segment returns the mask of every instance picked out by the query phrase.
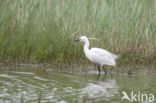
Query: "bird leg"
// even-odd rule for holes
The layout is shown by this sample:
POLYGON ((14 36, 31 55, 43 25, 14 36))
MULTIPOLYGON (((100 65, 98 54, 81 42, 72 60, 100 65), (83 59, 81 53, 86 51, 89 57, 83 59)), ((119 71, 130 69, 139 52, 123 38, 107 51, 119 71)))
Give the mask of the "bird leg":
POLYGON ((101 71, 100 70, 100 66, 98 64, 98 68, 99 74, 99 76, 101 71))
POLYGON ((107 72, 104 66, 103 67, 105 74, 106 76, 107 72))

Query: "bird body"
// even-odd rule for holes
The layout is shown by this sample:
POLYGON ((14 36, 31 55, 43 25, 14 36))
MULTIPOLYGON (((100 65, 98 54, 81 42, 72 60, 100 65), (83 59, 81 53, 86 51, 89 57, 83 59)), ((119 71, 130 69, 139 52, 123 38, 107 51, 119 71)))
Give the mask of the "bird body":
POLYGON ((97 48, 93 48, 91 49, 90 50, 90 51, 92 55, 92 57, 95 63, 96 62, 98 64, 100 64, 102 66, 106 65, 115 66, 116 65, 115 58, 116 60, 118 56, 107 51, 103 49, 97 48))
POLYGON ((103 66, 106 65, 115 66, 116 64, 115 60, 119 57, 119 56, 109 52, 103 49, 99 48, 93 48, 89 49, 89 41, 87 37, 86 36, 82 36, 77 40, 74 41, 81 41, 85 42, 84 48, 84 52, 87 58, 92 62, 96 63, 98 65, 98 69, 99 69, 99 65, 103 66))

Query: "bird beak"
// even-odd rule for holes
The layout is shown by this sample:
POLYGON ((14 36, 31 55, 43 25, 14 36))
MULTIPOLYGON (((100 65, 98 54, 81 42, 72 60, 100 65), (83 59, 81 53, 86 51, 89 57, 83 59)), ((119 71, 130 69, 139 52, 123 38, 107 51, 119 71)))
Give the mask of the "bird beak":
POLYGON ((75 40, 73 40, 73 42, 77 42, 81 40, 77 39, 75 40))

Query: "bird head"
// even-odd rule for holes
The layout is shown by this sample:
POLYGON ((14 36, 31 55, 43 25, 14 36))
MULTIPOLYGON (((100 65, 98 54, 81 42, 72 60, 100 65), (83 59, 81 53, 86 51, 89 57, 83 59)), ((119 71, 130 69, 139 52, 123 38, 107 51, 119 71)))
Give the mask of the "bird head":
POLYGON ((88 40, 89 39, 85 36, 81 36, 81 37, 73 41, 73 42, 84 41, 88 40))

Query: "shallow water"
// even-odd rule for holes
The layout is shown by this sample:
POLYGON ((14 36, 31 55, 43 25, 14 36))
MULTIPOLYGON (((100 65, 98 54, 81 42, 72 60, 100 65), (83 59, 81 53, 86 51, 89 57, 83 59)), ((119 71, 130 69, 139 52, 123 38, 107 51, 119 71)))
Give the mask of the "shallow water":
POLYGON ((131 103, 130 101, 125 99, 121 100, 121 99, 123 95, 123 91, 127 93, 130 98, 132 92, 137 95, 135 99, 137 100, 136 103, 155 103, 156 101, 144 102, 140 100, 143 99, 145 101, 146 97, 142 98, 141 98, 142 93, 143 94, 147 94, 147 100, 152 95, 154 95, 154 99, 156 99, 156 75, 154 70, 150 72, 141 74, 128 75, 127 73, 118 73, 117 75, 116 71, 109 73, 105 76, 106 75, 102 74, 99 76, 97 75, 97 71, 91 70, 86 73, 81 73, 77 71, 73 72, 70 71, 70 69, 68 73, 68 69, 64 69, 67 71, 63 71, 59 70, 59 72, 56 71, 49 68, 45 70, 38 69, 32 70, 34 69, 21 69, 17 67, 16 68, 12 67, 1 67, 0 72, 0 103, 18 103, 22 102, 27 103, 36 103, 40 101, 42 103, 48 103, 46 102, 53 103, 131 103), (141 99, 137 98, 140 96, 141 99))

